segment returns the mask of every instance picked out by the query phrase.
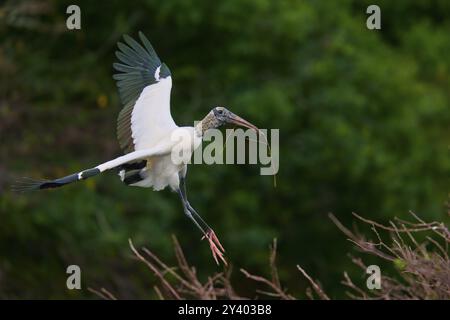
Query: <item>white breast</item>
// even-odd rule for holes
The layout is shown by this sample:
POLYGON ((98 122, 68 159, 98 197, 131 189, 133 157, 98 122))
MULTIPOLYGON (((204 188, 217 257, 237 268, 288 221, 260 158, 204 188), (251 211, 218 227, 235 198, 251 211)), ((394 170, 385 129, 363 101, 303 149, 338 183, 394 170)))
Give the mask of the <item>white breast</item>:
POLYGON ((193 151, 201 145, 201 138, 195 132, 194 127, 183 127, 175 129, 178 132, 173 132, 174 138, 181 137, 178 144, 175 143, 173 151, 176 152, 176 148, 184 149, 185 153, 183 155, 186 161, 181 163, 174 158, 174 154, 170 154, 162 156, 153 157, 147 160, 148 164, 141 174, 145 177, 145 179, 131 186, 148 187, 152 187, 156 192, 170 186, 172 190, 177 190, 179 186, 179 173, 186 170, 187 162, 192 157, 193 151))

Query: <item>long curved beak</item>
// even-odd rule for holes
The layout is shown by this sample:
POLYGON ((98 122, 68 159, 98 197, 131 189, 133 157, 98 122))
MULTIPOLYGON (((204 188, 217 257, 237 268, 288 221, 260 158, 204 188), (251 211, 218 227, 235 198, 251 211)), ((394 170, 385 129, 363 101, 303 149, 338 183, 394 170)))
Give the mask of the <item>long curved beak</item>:
POLYGON ((230 113, 227 118, 227 122, 230 123, 245 127, 251 129, 256 130, 254 131, 259 131, 259 129, 255 126, 249 122, 231 112, 228 113, 230 113))

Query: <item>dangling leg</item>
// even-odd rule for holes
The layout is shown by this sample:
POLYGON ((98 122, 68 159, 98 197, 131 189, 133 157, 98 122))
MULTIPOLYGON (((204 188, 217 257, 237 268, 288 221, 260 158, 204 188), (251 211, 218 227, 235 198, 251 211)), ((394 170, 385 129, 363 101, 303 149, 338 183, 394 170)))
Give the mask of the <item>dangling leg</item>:
POLYGON ((212 228, 205 222, 191 205, 187 199, 185 182, 185 178, 180 176, 180 187, 178 191, 183 204, 183 208, 186 214, 203 233, 203 240, 204 238, 208 239, 213 256, 217 264, 218 264, 217 256, 223 261, 225 265, 227 264, 223 256, 224 249, 214 232, 212 228), (199 222, 195 219, 198 218, 199 222))
POLYGON ((180 177, 180 188, 182 196, 184 200, 189 211, 198 219, 199 219, 203 226, 205 230, 212 230, 209 226, 200 216, 196 211, 190 204, 187 198, 186 187, 185 179, 184 177, 180 177))
POLYGON ((183 198, 189 211, 200 221, 206 231, 207 234, 212 235, 212 236, 215 240, 216 243, 224 252, 225 250, 219 241, 213 230, 201 217, 196 211, 190 204, 187 198, 186 185, 185 181, 185 177, 180 177, 180 188, 182 195, 183 198))
POLYGON ((192 214, 188 208, 188 204, 184 197, 184 196, 181 190, 178 190, 178 194, 179 194, 182 201, 183 207, 184 213, 185 211, 186 217, 187 215, 199 229, 203 234, 203 235, 207 235, 205 231, 195 219, 192 214))

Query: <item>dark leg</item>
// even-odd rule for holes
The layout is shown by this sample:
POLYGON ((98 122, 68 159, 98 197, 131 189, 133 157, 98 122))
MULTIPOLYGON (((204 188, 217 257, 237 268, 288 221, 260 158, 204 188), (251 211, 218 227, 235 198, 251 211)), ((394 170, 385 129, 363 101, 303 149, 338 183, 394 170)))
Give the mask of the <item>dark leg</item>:
POLYGON ((225 265, 227 264, 225 259, 223 257, 223 251, 225 251, 223 247, 212 229, 200 216, 190 204, 187 199, 185 182, 185 178, 180 176, 180 187, 178 191, 183 204, 183 208, 186 214, 203 233, 203 237, 202 239, 206 238, 209 242, 212 253, 215 260, 218 265, 218 257, 223 261, 225 265), (200 222, 200 223, 196 220, 197 218, 200 222))
POLYGON ((188 208, 188 204, 189 205, 185 199, 182 191, 180 190, 178 190, 178 194, 179 194, 182 201, 184 211, 187 217, 191 219, 196 226, 197 226, 204 236, 206 236, 206 232, 205 231, 195 219, 192 215, 192 214, 188 208))
POLYGON ((180 186, 181 196, 184 202, 186 207, 195 218, 199 220, 202 225, 204 230, 208 231, 213 229, 201 218, 201 217, 196 211, 190 204, 187 198, 186 188, 185 179, 180 177, 180 186))

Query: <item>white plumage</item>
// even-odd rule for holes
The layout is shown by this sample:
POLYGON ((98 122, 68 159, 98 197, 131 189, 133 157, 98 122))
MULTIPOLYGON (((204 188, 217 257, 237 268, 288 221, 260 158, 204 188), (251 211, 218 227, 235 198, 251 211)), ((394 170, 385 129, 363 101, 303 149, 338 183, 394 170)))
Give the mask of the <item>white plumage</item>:
POLYGON ((177 128, 170 112, 170 98, 172 83, 172 78, 169 76, 156 83, 145 87, 136 102, 133 109, 131 119, 131 127, 133 142, 136 150, 148 149, 153 147, 164 138, 170 135, 171 131, 177 128))
POLYGON ((167 153, 163 152, 158 154, 153 154, 145 158, 147 162, 146 167, 139 172, 143 180, 130 184, 131 186, 146 187, 151 187, 156 191, 161 190, 168 186, 174 191, 179 190, 180 176, 185 178, 187 169, 187 163, 191 157, 193 152, 201 143, 201 138, 193 127, 177 127, 168 133, 169 141, 165 139, 158 145, 163 149, 171 150, 167 153), (174 151, 181 150, 185 150, 181 162, 173 160, 178 155, 174 151), (178 140, 173 137, 182 135, 183 139, 178 140))

